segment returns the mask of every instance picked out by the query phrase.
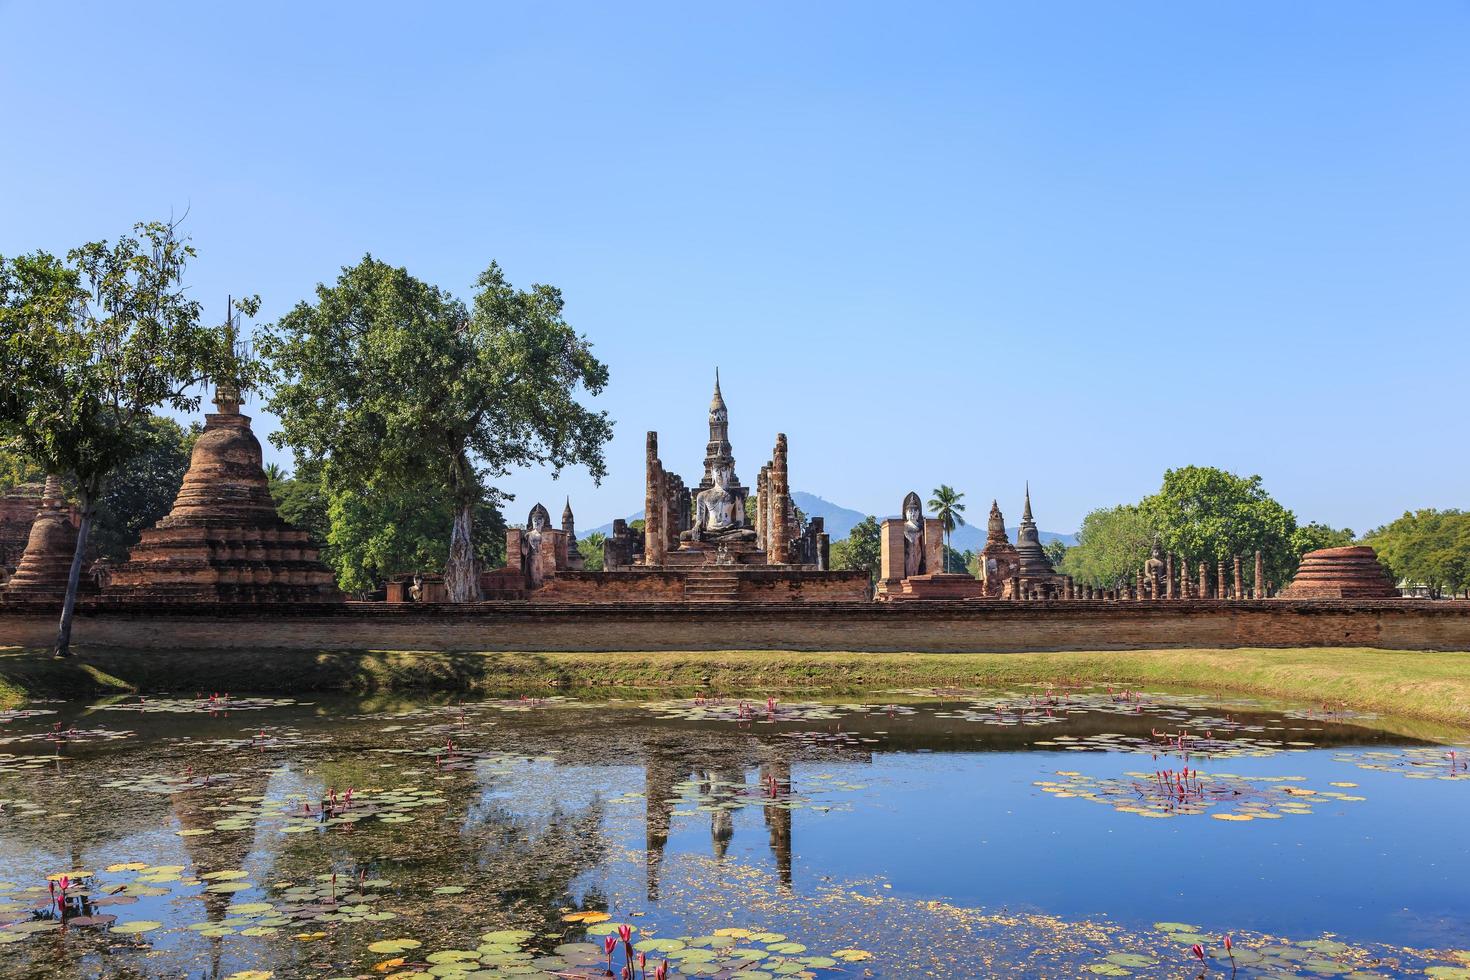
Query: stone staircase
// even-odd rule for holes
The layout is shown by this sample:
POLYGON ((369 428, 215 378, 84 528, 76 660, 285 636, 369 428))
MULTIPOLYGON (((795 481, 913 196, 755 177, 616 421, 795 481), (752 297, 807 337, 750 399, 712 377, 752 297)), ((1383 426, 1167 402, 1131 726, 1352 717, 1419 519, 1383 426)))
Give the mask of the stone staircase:
POLYGON ((738 600, 739 586, 739 578, 734 568, 707 567, 698 569, 691 569, 687 574, 684 585, 685 601, 696 602, 734 602, 738 600))

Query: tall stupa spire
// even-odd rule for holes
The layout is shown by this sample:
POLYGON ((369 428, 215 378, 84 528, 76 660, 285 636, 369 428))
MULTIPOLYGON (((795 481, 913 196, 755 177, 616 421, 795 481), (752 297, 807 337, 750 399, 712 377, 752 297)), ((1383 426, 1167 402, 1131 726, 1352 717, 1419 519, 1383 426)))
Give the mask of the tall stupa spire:
POLYGON ((733 486, 738 486, 738 480, 733 473, 734 461, 728 433, 728 410, 721 391, 718 367, 716 368, 714 388, 709 409, 709 436, 703 476, 699 489, 705 489, 713 485, 716 466, 722 465, 730 470, 729 483, 733 486))
POLYGON ((1025 486, 1025 493, 1023 514, 1022 519, 1023 523, 1028 523, 1033 522, 1033 518, 1029 493, 1029 479, 1025 486))

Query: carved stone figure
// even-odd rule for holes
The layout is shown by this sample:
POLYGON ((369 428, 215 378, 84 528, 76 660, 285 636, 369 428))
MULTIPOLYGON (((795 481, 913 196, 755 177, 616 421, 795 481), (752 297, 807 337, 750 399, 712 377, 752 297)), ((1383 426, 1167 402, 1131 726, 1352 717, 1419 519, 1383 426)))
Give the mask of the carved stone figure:
POLYGON ((732 477, 730 467, 721 464, 714 467, 712 485, 696 494, 693 526, 689 534, 690 540, 698 541, 705 540, 709 541, 754 539, 755 533, 746 527, 746 517, 743 496, 731 487, 732 477))
POLYGON ((929 571, 925 566, 925 528, 920 497, 912 490, 905 498, 903 504, 904 528, 904 577, 911 577, 929 571))
POLYGON ((1155 535, 1151 549, 1150 558, 1145 562, 1144 573, 1152 589, 1150 597, 1157 600, 1163 597, 1163 584, 1166 580, 1166 573, 1167 565, 1163 558, 1159 536, 1155 535))
POLYGON ((545 570, 542 558, 542 541, 550 523, 549 512, 539 503, 533 507, 528 516, 527 531, 522 540, 522 559, 525 570, 532 587, 540 586, 545 577, 545 570))

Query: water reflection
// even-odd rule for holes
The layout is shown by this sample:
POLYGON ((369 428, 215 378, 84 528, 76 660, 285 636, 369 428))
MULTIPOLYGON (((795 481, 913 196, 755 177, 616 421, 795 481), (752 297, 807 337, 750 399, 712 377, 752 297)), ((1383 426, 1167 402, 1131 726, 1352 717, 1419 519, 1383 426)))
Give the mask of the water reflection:
MULTIPOLYGON (((132 939, 75 929, 3 945, 6 975, 228 976, 241 969, 276 970, 278 976, 354 975, 372 967, 362 950, 385 937, 410 937, 424 948, 475 949, 484 930, 527 930, 532 946, 495 955, 545 956, 584 927, 563 921, 569 910, 605 910, 667 937, 740 925, 803 933, 802 944, 858 943, 839 919, 814 916, 812 902, 850 898, 861 881, 892 885, 883 902, 913 901, 906 928, 922 929, 923 908, 1008 909, 1084 922, 1105 915, 1130 932, 1107 941, 1148 946, 1151 923, 1181 919, 1210 928, 1313 935, 1340 930, 1366 942, 1447 947, 1470 939, 1454 911, 1470 903, 1470 886, 1455 872, 1470 856, 1460 825, 1470 783, 1435 765, 1435 742, 1350 719, 1205 702, 1048 701, 1034 722, 980 695, 717 716, 628 703, 464 706, 336 701, 249 710, 127 714, 131 737, 51 744, 17 739, 0 751, 0 876, 15 886, 0 893, 0 926, 30 919, 33 889, 54 871, 98 871, 77 912, 104 894, 137 900, 111 907, 120 920, 161 924, 132 939), (1155 823, 1087 804, 1088 786, 1180 765, 1302 787, 1277 820, 1237 826, 1188 815, 1155 823), (349 790, 373 804, 323 812, 321 802, 349 790), (1227 875, 1204 872, 1204 891, 1178 868, 1229 868, 1227 875), (1401 755, 1421 771, 1387 771, 1401 755), (111 871, 126 862, 153 870, 111 871)), ((67 703, 53 716, 12 719, 0 736, 27 735, 60 723, 97 730, 118 715, 67 703)), ((1000 950, 1032 941, 975 912, 966 919, 1000 950)), ((893 949, 870 968, 882 974, 915 950, 893 949)))

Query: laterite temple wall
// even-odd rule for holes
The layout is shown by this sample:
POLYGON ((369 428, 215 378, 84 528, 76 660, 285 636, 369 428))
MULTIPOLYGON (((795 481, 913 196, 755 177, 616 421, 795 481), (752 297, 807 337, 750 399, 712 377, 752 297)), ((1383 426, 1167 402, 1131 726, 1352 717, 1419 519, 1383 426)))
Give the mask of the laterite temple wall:
MULTIPOLYGON (((1384 601, 1193 601, 1152 603, 1022 602, 803 603, 710 605, 635 603, 596 606, 514 603, 461 607, 378 603, 289 607, 180 605, 101 608, 85 603, 75 623, 76 644, 187 650, 231 648, 567 651, 762 649, 943 652, 1258 646, 1360 646, 1397 649, 1470 650, 1470 602, 1384 601)), ((55 607, 0 604, 0 645, 46 646, 55 634, 55 607)))

